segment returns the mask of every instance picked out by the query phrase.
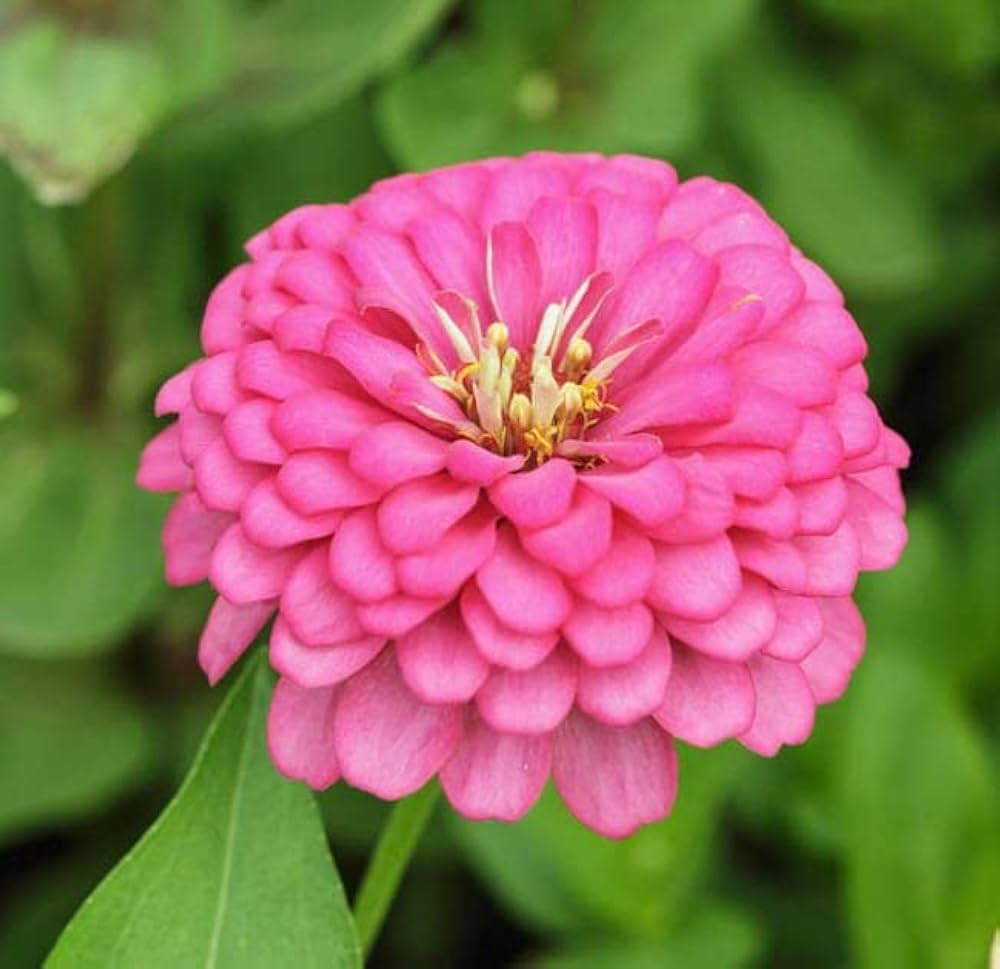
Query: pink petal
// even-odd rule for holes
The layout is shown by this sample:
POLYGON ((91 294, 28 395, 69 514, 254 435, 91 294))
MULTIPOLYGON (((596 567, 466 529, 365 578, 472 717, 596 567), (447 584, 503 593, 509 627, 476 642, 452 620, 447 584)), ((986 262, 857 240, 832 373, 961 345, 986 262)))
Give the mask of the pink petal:
POLYGON ((389 493, 378 506, 377 523, 381 539, 386 548, 395 554, 402 555, 423 551, 441 540, 444 534, 470 511, 478 500, 479 490, 476 486, 455 482, 448 474, 437 474, 405 482, 389 493))
POLYGON ((180 440, 179 445, 182 458, 189 465, 193 465, 207 447, 219 437, 222 431, 222 421, 218 416, 204 414, 192 404, 180 413, 176 425, 179 429, 180 440))
POLYGON ((729 212, 716 218, 709 223, 697 234, 692 243, 697 250, 708 255, 713 255, 727 248, 738 245, 749 244, 765 246, 787 254, 789 246, 787 236, 774 222, 755 207, 748 207, 729 212))
POLYGON ((392 414, 341 391, 321 389, 305 391, 292 396, 277 406, 271 426, 275 435, 287 449, 294 451, 312 449, 347 449, 359 437, 390 418, 392 414))
POLYGON ((390 488, 410 479, 434 474, 445 467, 448 457, 448 448, 446 442, 411 424, 395 421, 382 424, 355 442, 350 451, 350 466, 353 471, 382 488, 390 488))
POLYGON ((633 264, 654 245, 656 224, 659 215, 658 207, 602 189, 590 190, 588 197, 596 209, 598 221, 597 251, 595 265, 612 275, 617 280, 624 280, 633 264))
POLYGON ((579 576, 598 564, 610 545, 613 517, 611 504, 588 488, 578 488, 575 493, 570 509, 561 521, 541 529, 520 533, 521 545, 534 558, 556 569, 567 576, 579 576))
POLYGON ((295 635, 307 645, 334 645, 362 638, 365 632, 358 620, 353 599, 332 583, 328 569, 328 554, 325 546, 316 547, 302 559, 288 578, 281 597, 281 613, 295 635))
POLYGON ((624 838, 641 826, 666 817, 672 808, 677 788, 677 757, 670 738, 651 718, 625 728, 604 725, 575 712, 562 726, 557 734, 552 766, 553 780, 571 812, 583 823, 605 837, 624 838))
POLYGON ((685 479, 685 494, 684 505, 678 514, 648 532, 650 537, 668 542, 701 542, 719 535, 733 523, 735 513, 733 495, 722 474, 713 468, 701 455, 694 454, 674 461, 685 479))
POLYGON ((282 262, 275 276, 274 285, 304 303, 345 310, 353 308, 353 296, 354 282, 340 258, 315 249, 307 249, 287 256, 282 262))
POLYGON ((397 595, 372 603, 359 603, 356 610, 358 618, 363 628, 369 633, 394 638, 398 638, 421 623, 446 604, 447 599, 431 599, 405 595, 397 595))
POLYGON ((506 475, 516 472, 525 463, 522 454, 505 457, 495 454, 467 440, 460 439, 452 442, 448 447, 447 471, 457 480, 487 487, 506 475))
POLYGON ((599 567, 585 573, 573 582, 573 589, 596 604, 607 607, 619 606, 642 600, 646 596, 654 577, 655 557, 652 543, 622 517, 617 517, 614 522, 610 546, 599 567))
POLYGON ((363 668, 379 654, 387 642, 385 637, 365 637, 331 646, 304 645, 294 634, 284 619, 279 616, 272 629, 269 647, 269 659, 273 669, 303 687, 315 687, 332 686, 345 680, 363 668))
POLYGON ((498 532, 495 549, 490 559, 485 562, 476 575, 476 582, 492 610, 505 625, 519 632, 530 633, 545 633, 557 628, 565 621, 572 607, 572 600, 559 574, 525 553, 512 529, 503 525, 498 532))
POLYGON ((349 784, 388 800, 398 799, 418 789, 432 777, 451 755, 462 737, 462 719, 459 707, 422 704, 405 685, 401 678, 391 651, 386 650, 381 658, 364 669, 343 686, 336 712, 334 729, 336 750, 343 775, 349 784))
POLYGON ((397 661, 405 683, 421 701, 434 704, 463 703, 471 700, 485 680, 490 668, 475 646, 455 605, 435 614, 400 638, 396 645, 397 661))
POLYGON ((268 747, 272 760, 281 773, 294 780, 303 780, 316 790, 327 788, 339 778, 340 772, 334 745, 334 713, 336 708, 337 692, 334 688, 305 688, 286 679, 280 679, 274 690, 268 716, 268 747))
POLYGON ((525 670, 536 666, 546 658, 558 642, 558 632, 554 631, 535 635, 517 632, 504 626, 492 611, 474 583, 468 583, 463 590, 460 600, 462 617, 476 646, 486 659, 500 666, 515 670, 525 670))
POLYGON ((653 632, 653 616, 649 609, 640 602, 614 608, 599 607, 584 600, 578 600, 563 627, 563 632, 573 649, 590 665, 599 667, 616 666, 632 661, 641 653, 653 632))
POLYGON ((229 448, 235 457, 244 461, 265 463, 274 465, 281 464, 287 456, 285 449, 273 436, 270 425, 276 406, 269 400, 257 398, 238 405, 226 415, 223 425, 223 432, 229 448))
POLYGON ((300 304, 292 307, 275 319, 271 332, 272 339, 282 352, 304 351, 321 354, 324 348, 327 328, 337 314, 330 307, 312 304, 300 304))
POLYGON ((383 545, 377 528, 375 507, 370 506, 349 514, 338 529, 330 545, 329 560, 330 575, 336 585, 356 599, 365 602, 374 602, 392 595, 398 591, 393 557, 383 545))
POLYGON ((223 437, 218 437, 207 446, 195 462, 194 475, 195 485, 201 498, 208 507, 220 510, 238 511, 252 489, 270 473, 271 469, 267 466, 238 460, 229 449, 223 437))
POLYGON ((732 533, 732 541, 741 565, 746 569, 770 581, 775 586, 790 593, 802 593, 807 591, 807 566, 804 558, 793 541, 780 541, 752 532, 737 532, 732 533))
POLYGON ((188 585, 200 582, 207 578, 213 551, 221 536, 234 521, 233 514, 207 509, 195 492, 188 492, 177 499, 168 513, 163 528, 163 542, 166 564, 166 579, 172 585, 188 585))
POLYGON ((864 571, 889 569, 897 563, 907 542, 908 535, 906 526, 900 514, 874 492, 862 484, 849 480, 846 485, 848 494, 847 519, 860 544, 859 568, 864 571))
POLYGON ((738 528, 759 532, 771 539, 787 539, 799 531, 799 505, 794 494, 789 488, 781 487, 771 498, 764 502, 756 502, 746 499, 740 499, 737 503, 735 524, 738 528))
POLYGON ((501 478, 489 488, 490 500, 498 511, 520 527, 531 529, 543 527, 559 521, 569 509, 577 479, 576 468, 568 461, 558 458, 547 461, 537 468, 521 474, 511 474, 501 478))
POLYGON ((798 532, 802 534, 832 534, 844 518, 847 507, 847 492, 843 478, 839 477, 795 485, 791 489, 799 508, 798 532))
POLYGON ((557 302, 574 292, 595 267, 597 229, 596 216, 593 206, 584 199, 543 197, 533 206, 528 221, 528 227, 536 244, 543 276, 541 299, 543 305, 557 302))
POLYGON ((479 720, 467 724, 463 739, 440 772, 441 784, 450 803, 461 815, 473 820, 494 819, 511 822, 523 816, 538 799, 549 776, 552 753, 552 739, 549 735, 525 736, 497 733, 479 720))
POLYGON ((560 197, 568 194, 568 176, 562 166, 527 162, 518 165, 498 166, 492 173, 481 204, 480 223, 486 231, 500 222, 523 221, 539 198, 547 195, 560 197))
POLYGON ((755 697, 751 676, 745 664, 726 662, 674 644, 672 655, 672 667, 663 704, 655 713, 655 718, 665 730, 687 743, 703 748, 712 747, 727 739, 741 734, 748 729, 754 717, 755 697))
POLYGON ((655 569, 647 600, 654 608, 678 617, 704 622, 719 618, 734 604, 741 590, 741 571, 732 544, 725 534, 703 543, 679 544, 654 543, 655 569))
POLYGON ((739 245, 724 250, 715 257, 721 271, 721 277, 725 282, 744 287, 746 291, 761 297, 765 307, 765 314, 760 325, 764 332, 801 302, 805 289, 801 279, 791 266, 784 254, 766 246, 754 245, 739 245))
POLYGON ((781 395, 801 407, 810 407, 833 402, 837 396, 836 370, 823 353, 808 347, 765 340, 751 343, 738 350, 731 359, 740 378, 781 395))
POLYGON ((213 552, 209 573, 210 582, 226 599, 235 604, 243 604, 276 597, 280 595, 290 574, 303 555, 299 547, 278 550, 265 548, 250 541, 239 524, 235 522, 221 537, 213 552))
POLYGON ((216 286, 208 300, 201 325, 201 337, 203 349, 209 354, 221 352, 242 345, 247 339, 243 324, 245 301, 242 294, 243 286, 250 269, 249 265, 242 265, 229 272, 216 286))
POLYGON ((246 394, 238 385, 236 378, 236 365, 239 354, 235 349, 201 359, 195 369, 191 383, 191 397, 197 407, 205 413, 224 415, 248 398, 246 394))
POLYGON ((485 264, 485 242, 481 233, 476 231, 467 221, 449 209, 439 209, 432 214, 419 217, 408 223, 407 231, 422 264, 432 275, 439 289, 457 291, 471 299, 485 309, 485 289, 483 285, 483 268, 485 264))
POLYGON ((872 401, 863 393, 850 391, 842 393, 830 407, 823 409, 823 413, 834 425, 842 440, 845 458, 850 459, 869 453, 878 444, 882 425, 877 409, 872 401))
POLYGON ((336 362, 316 354, 297 352, 281 352, 270 339, 248 345, 240 350, 237 368, 237 379, 244 390, 282 401, 300 392, 340 385, 344 381, 343 372, 336 362))
POLYGON ((380 486, 358 475, 343 452, 312 450, 292 453, 277 475, 277 487, 282 497, 294 509, 304 515, 318 515, 326 512, 363 506, 378 500, 383 490, 380 486))
POLYGON ((580 482, 644 525, 654 526, 677 514, 683 506, 685 490, 684 479, 671 458, 660 457, 639 468, 620 471, 600 468, 580 474, 580 482))
POLYGON ((792 540, 797 550, 802 556, 806 566, 806 580, 804 592, 815 595, 828 596, 850 595, 855 587, 861 562, 861 550, 857 534, 849 523, 845 521, 830 536, 802 536, 792 540))
POLYGON ((787 482, 792 483, 809 482, 828 478, 838 471, 843 460, 843 446, 841 437, 830 421, 814 411, 805 411, 803 415, 802 426, 796 439, 787 451, 787 482))
POLYGON ((711 468, 721 474, 728 487, 734 494, 744 496, 757 501, 767 501, 784 484, 788 473, 785 457, 779 450, 744 446, 739 447, 722 445, 702 448, 702 454, 711 468))
POLYGON ((671 667, 671 652, 669 640, 661 628, 657 625, 642 652, 631 661, 619 666, 601 668, 587 665, 581 667, 577 692, 577 703, 580 709, 595 719, 607 724, 624 725, 633 723, 657 710, 663 702, 671 667))
POLYGON ((282 548, 329 535, 333 532, 343 518, 343 512, 335 511, 313 516, 304 516, 291 509, 283 499, 277 488, 274 478, 267 478, 255 487, 246 498, 240 513, 242 524, 247 537, 263 547, 282 548))
POLYGON ((542 734, 550 732, 566 717, 572 707, 577 685, 577 665, 571 654, 562 649, 556 649, 541 663, 527 670, 494 669, 476 696, 478 710, 488 725, 499 732, 518 734, 542 734))
POLYGON ((775 658, 790 661, 800 661, 816 647, 823 635, 823 621, 820 606, 821 600, 811 596, 796 596, 774 589, 774 601, 777 617, 777 624, 773 637, 764 648, 763 652, 775 658))
POLYGON ((143 449, 136 480, 140 487, 153 492, 168 492, 179 491, 191 486, 193 479, 191 469, 183 459, 180 450, 180 429, 178 424, 174 423, 156 435, 143 449))
POLYGON ((630 434, 622 437, 582 440, 584 439, 567 439, 559 443, 556 448, 556 455, 570 459, 597 456, 621 468, 637 468, 645 465, 660 455, 663 450, 663 443, 659 438, 651 434, 630 434))
POLYGON ((828 703, 840 698, 847 686, 851 675, 862 657, 865 646, 865 625, 858 608, 850 597, 819 599, 823 620, 823 636, 818 646, 810 652, 800 665, 817 703, 828 703))
POLYGON ((200 637, 198 648, 198 663, 211 684, 215 685, 243 654, 273 614, 277 603, 273 599, 245 604, 234 604, 220 596, 215 601, 200 637))
POLYGON ((728 213, 757 208, 757 203, 735 185, 718 181, 708 176, 699 176, 681 183, 664 210, 658 226, 658 238, 678 237, 692 238, 709 223, 728 213))
POLYGON ((529 347, 538 325, 540 310, 541 269, 537 249, 530 233, 523 224, 512 222, 501 222, 490 230, 487 252, 487 281, 495 318, 505 323, 509 330, 511 344, 523 352, 529 347))
POLYGON ((802 279, 806 287, 806 297, 810 300, 819 300, 843 306, 844 299, 843 295, 827 274, 816 264, 803 256, 794 246, 791 257, 790 262, 802 279))
POLYGON ((740 596, 728 611, 712 622, 695 622, 666 615, 660 616, 672 637, 710 656, 729 661, 745 660, 761 649, 773 637, 777 621, 776 612, 771 591, 765 582, 745 574, 740 596))
POLYGON ((771 334, 782 341, 813 347, 821 351, 837 369, 843 369, 861 361, 867 353, 866 342, 852 316, 841 306, 834 303, 809 299, 781 321, 771 334))
POLYGON ((753 680, 756 702, 754 718, 748 730, 739 736, 741 743, 749 749, 768 757, 774 756, 782 745, 803 743, 812 732, 815 710, 815 702, 806 677, 797 665, 762 655, 751 658, 748 665, 753 680))

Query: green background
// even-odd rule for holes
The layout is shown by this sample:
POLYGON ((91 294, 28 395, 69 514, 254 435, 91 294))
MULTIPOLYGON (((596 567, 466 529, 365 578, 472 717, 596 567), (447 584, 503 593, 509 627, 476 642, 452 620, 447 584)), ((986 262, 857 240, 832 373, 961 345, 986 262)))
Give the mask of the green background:
MULTIPOLYGON (((912 542, 897 571, 865 578, 859 593, 869 625, 869 652, 844 700, 820 713, 813 741, 767 762, 733 745, 683 758, 681 796, 673 817, 620 844, 603 841, 577 826, 549 793, 520 826, 470 825, 438 810, 371 964, 380 966, 711 967, 982 967, 1000 914, 1000 500, 1000 84, 1000 6, 993 0, 468 0, 2 0, 0 7, 0 286, 0 965, 37 966, 82 900, 158 815, 179 784, 225 688, 210 692, 194 664, 194 643, 211 599, 207 589, 167 590, 158 539, 166 502, 133 487, 137 450, 154 429, 151 401, 159 382, 197 355, 199 314, 214 281, 239 259, 243 240, 286 210, 306 202, 348 199, 385 174, 534 148, 638 152, 668 158, 684 177, 705 172, 746 186, 839 282, 870 342, 873 392, 888 421, 912 442, 915 462, 906 477, 912 542)), ((319 823, 304 798, 289 795, 290 847, 239 858, 232 870, 266 945, 245 945, 237 923, 229 965, 278 965, 292 924, 317 944, 305 964, 338 947, 339 894, 304 908, 291 889, 255 897, 238 872, 301 852, 319 823)), ((348 893, 353 892, 386 808, 340 788, 320 797, 322 816, 348 893)), ((235 697, 214 737, 253 737, 260 683, 235 697)), ((198 804, 228 796, 195 784, 157 831, 165 839, 198 804)), ((309 852, 299 887, 324 883, 309 852)), ((263 760, 248 789, 272 790, 263 760)), ((251 816, 241 830, 267 832, 267 816, 251 816)), ((170 881, 179 912, 192 886, 170 881)), ((65 947, 58 965, 91 964, 65 947)), ((121 954, 121 966, 160 963, 121 954)))

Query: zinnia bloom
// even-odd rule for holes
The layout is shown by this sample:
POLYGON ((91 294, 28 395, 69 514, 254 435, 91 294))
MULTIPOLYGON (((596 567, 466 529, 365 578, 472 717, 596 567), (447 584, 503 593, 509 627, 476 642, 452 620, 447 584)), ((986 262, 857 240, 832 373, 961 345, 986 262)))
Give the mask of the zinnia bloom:
POLYGON ((741 189, 703 177, 679 184, 671 166, 645 158, 540 153, 388 179, 351 203, 298 208, 249 241, 250 260, 223 279, 208 303, 201 332, 205 356, 168 381, 157 396, 156 413, 179 415, 144 451, 139 479, 146 488, 181 492, 164 526, 167 578, 177 585, 209 580, 219 594, 201 638, 198 659, 216 682, 272 618, 268 657, 279 674, 268 722, 271 753, 281 772, 322 789, 340 779, 388 800, 403 797, 437 775, 451 804, 469 818, 517 819, 532 806, 550 775, 573 814, 604 836, 622 836, 669 813, 678 785, 674 739, 705 748, 731 737, 765 757, 809 737, 816 707, 840 696, 864 649, 864 625, 851 597, 859 571, 891 567, 906 543, 899 475, 909 452, 866 395, 865 341, 832 282, 741 189))

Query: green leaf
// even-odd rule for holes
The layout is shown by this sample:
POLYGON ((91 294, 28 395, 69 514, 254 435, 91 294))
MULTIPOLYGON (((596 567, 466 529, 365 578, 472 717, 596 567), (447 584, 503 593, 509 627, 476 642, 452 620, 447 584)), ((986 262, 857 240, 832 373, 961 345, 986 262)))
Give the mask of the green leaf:
POLYGON ((0 478, 0 651, 41 657, 98 652, 114 647, 114 639, 140 615, 161 583, 159 537, 165 501, 140 491, 133 481, 138 447, 130 437, 121 442, 82 434, 30 437, 26 429, 10 429, 0 439, 0 449, 4 454, 4 473, 0 478))
POLYGON ((478 7, 480 29, 470 38, 446 44, 434 58, 396 79, 383 91, 378 104, 380 123, 396 156, 406 167, 427 168, 484 155, 518 153, 535 148, 673 153, 696 142, 703 126, 703 81, 717 53, 736 39, 754 5, 754 0, 703 0, 695 5, 644 0, 623 5, 606 0, 585 4, 547 4, 539 26, 538 5, 528 0, 487 0, 478 7))
POLYGON ((358 943, 336 869, 331 862, 320 818, 311 794, 303 786, 281 779, 269 761, 264 738, 267 706, 272 677, 258 653, 227 696, 180 791, 149 831, 89 898, 66 929, 46 964, 50 969, 118 966, 165 967, 188 966, 235 967, 361 967, 358 943))
POLYGON ((142 39, 73 29, 54 19, 41 17, 17 22, 0 34, 0 150, 7 154, 13 166, 31 183, 39 198, 46 203, 61 203, 80 200, 96 183, 125 164, 144 135, 149 132, 167 104, 169 87, 154 45, 142 39))
POLYGON ((235 61, 227 84, 217 95, 204 100, 178 120, 170 135, 174 144, 217 140, 221 131, 272 129, 307 119, 335 106, 342 99, 357 92, 367 80, 388 70, 433 27, 453 0, 291 0, 277 0, 241 14, 235 48, 235 61))
POLYGON ((781 52, 770 48, 766 37, 732 61, 724 75, 727 93, 726 122, 731 125, 755 176, 750 185, 805 253, 815 258, 853 295, 887 299, 931 289, 941 256, 925 197, 902 159, 889 153, 837 89, 781 52))
POLYGON ((682 794, 667 821, 645 827, 623 842, 605 839, 574 821, 554 791, 549 787, 533 810, 518 824, 456 822, 461 840, 487 884, 519 918, 545 932, 560 933, 606 931, 627 937, 658 939, 694 896, 710 860, 722 802, 747 756, 732 746, 708 752, 682 752, 682 794))
POLYGON ((118 687, 105 670, 91 663, 48 663, 0 658, 0 694, 5 698, 0 708, 0 787, 5 792, 0 802, 0 838, 8 839, 12 834, 90 815, 117 796, 139 784, 154 753, 153 738, 141 707, 118 687))
POLYGON ((998 807, 996 776, 983 743, 940 678, 931 674, 918 660, 901 649, 871 654, 859 670, 848 698, 850 718, 837 768, 839 799, 844 826, 849 916, 858 967, 908 966, 946 969, 981 964, 995 923, 996 901, 1000 896, 1000 839, 996 825, 998 807))

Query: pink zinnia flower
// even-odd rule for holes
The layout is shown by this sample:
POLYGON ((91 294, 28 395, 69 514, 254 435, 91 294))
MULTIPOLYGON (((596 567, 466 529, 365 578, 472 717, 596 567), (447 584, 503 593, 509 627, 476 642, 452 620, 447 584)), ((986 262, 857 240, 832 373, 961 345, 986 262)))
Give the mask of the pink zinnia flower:
POLYGON ((453 807, 470 818, 517 819, 533 804, 550 775, 574 815, 601 834, 620 837, 669 813, 678 784, 674 738, 705 748, 732 737, 766 757, 809 736, 816 706, 839 697, 863 651, 864 625, 851 597, 859 571, 889 568, 906 542, 899 475, 909 453, 866 395, 865 342, 834 284, 743 191, 705 177, 679 184, 670 165, 642 158, 538 154, 391 178, 350 204, 296 209, 249 242, 250 261, 226 276, 209 301, 201 332, 206 356, 163 385, 156 413, 179 415, 144 451, 139 481, 149 489, 181 492, 164 528, 167 577, 179 585, 209 579, 219 594, 200 641, 199 659, 211 682, 219 679, 272 617, 269 659, 280 675, 268 721, 271 753, 281 771, 321 789, 340 779, 387 799, 400 799, 437 775, 453 807))

